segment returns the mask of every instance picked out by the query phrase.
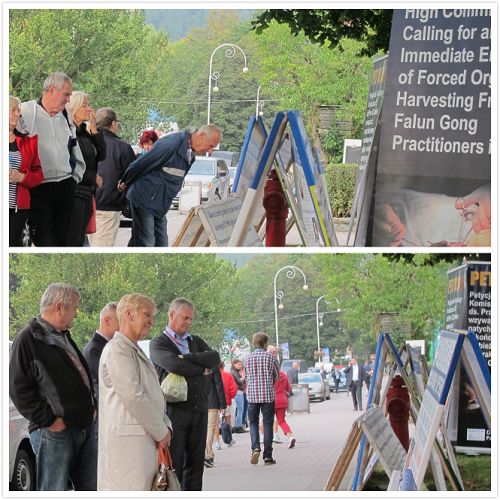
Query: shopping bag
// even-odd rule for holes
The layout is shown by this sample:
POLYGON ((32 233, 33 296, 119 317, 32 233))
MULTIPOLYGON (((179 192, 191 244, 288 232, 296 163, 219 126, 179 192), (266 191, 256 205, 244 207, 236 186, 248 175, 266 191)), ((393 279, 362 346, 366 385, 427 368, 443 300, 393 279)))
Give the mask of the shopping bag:
POLYGON ((221 422, 220 432, 224 443, 229 445, 232 441, 232 435, 231 428, 227 421, 224 417, 222 417, 221 422))
POLYGON ((172 403, 182 402, 187 401, 187 383, 184 377, 173 373, 169 373, 162 382, 161 387, 165 396, 166 401, 172 403))
POLYGON ((158 470, 154 478, 151 490, 154 491, 181 491, 182 489, 179 481, 173 467, 171 456, 168 447, 165 451, 162 447, 158 447, 158 470))

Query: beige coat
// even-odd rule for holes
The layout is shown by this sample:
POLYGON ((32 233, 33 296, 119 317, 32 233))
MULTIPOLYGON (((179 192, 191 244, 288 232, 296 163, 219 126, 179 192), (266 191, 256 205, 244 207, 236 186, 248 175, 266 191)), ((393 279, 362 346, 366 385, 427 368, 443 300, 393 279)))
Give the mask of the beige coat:
POLYGON ((157 455, 156 442, 164 438, 171 424, 165 412, 165 400, 159 384, 157 374, 151 362, 137 345, 118 331, 113 338, 104 348, 99 365, 99 429, 98 452, 98 473, 97 490, 102 491, 106 490, 121 491, 146 491, 150 490, 157 467, 157 455))

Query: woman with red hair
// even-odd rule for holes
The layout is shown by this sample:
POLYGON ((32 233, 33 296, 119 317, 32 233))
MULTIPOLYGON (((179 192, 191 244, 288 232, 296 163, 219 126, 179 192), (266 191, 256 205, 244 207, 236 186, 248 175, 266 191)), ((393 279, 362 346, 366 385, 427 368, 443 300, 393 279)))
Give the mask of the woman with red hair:
POLYGON ((142 150, 141 155, 143 155, 149 152, 155 143, 158 139, 158 135, 155 130, 144 130, 141 135, 139 140, 139 144, 142 150))

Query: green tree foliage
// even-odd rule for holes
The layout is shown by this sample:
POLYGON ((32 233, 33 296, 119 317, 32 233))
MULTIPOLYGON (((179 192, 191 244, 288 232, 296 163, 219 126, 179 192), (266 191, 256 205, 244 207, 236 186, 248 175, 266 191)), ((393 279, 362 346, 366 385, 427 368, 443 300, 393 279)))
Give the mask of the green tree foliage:
MULTIPOLYGON (((221 149, 240 150, 250 116, 255 112, 257 88, 261 85, 260 99, 265 101, 264 116, 268 125, 277 110, 297 109, 302 111, 307 126, 316 121, 318 105, 340 105, 339 118, 344 114, 353 118, 353 135, 359 135, 363 120, 371 68, 371 59, 357 55, 365 46, 364 42, 348 39, 342 39, 342 50, 327 43, 322 46, 312 43, 302 32, 292 37, 289 27, 273 21, 260 36, 252 31, 249 21, 241 22, 235 10, 208 10, 206 27, 194 29, 185 37, 171 44, 164 32, 155 31, 145 20, 144 11, 135 9, 19 9, 10 11, 9 37, 9 69, 14 94, 24 100, 38 98, 45 77, 53 71, 64 71, 74 80, 74 89, 87 91, 93 107, 111 106, 116 110, 123 124, 121 134, 126 141, 136 142, 141 131, 148 123, 149 110, 153 110, 163 117, 174 117, 181 129, 203 125, 207 119, 209 60, 214 49, 223 43, 235 43, 243 49, 247 57, 249 72, 242 74, 243 60, 239 51, 232 60, 225 58, 223 48, 214 55, 212 70, 220 72, 219 93, 212 95, 211 122, 219 124, 225 133, 221 149)), ((168 14, 170 10, 157 10, 156 14, 168 14)))
MULTIPOLYGON (((393 260, 390 256, 357 254, 337 255, 315 254, 316 263, 324 269, 329 290, 328 295, 336 296, 345 307, 342 320, 349 329, 359 330, 362 340, 366 343, 375 342, 379 332, 380 313, 398 313, 399 323, 410 327, 410 332, 392 331, 397 342, 403 340, 403 334, 408 339, 431 339, 435 328, 442 322, 445 312, 445 300, 447 285, 447 276, 446 271, 455 266, 446 260, 434 261, 431 256, 424 254, 415 254, 411 262, 407 262, 403 259, 393 260)), ((460 264, 461 256, 454 256, 456 264, 460 264)))
POLYGON ((129 140, 136 139, 146 118, 148 101, 143 101, 159 78, 158 62, 168 55, 168 41, 164 34, 155 31, 152 27, 145 24, 142 11, 134 10, 81 9, 43 9, 31 10, 10 10, 9 35, 10 39, 9 50, 10 76, 14 94, 22 100, 38 98, 41 94, 43 82, 48 74, 55 71, 63 71, 73 79, 74 90, 83 90, 90 95, 91 105, 96 108, 110 106, 116 110, 123 124, 122 135, 129 140))
POLYGON ((154 300, 159 309, 151 335, 157 335, 168 322, 168 306, 174 298, 184 296, 195 303, 196 311, 192 329, 193 333, 200 334, 211 345, 217 345, 222 341, 223 330, 219 323, 227 316, 227 304, 231 303, 235 314, 239 315, 236 301, 231 300, 230 290, 235 274, 232 264, 211 254, 63 254, 18 254, 10 257, 10 321, 9 338, 13 338, 29 319, 39 314, 39 302, 45 288, 52 282, 65 282, 74 285, 81 293, 80 310, 73 329, 73 335, 80 346, 86 343, 97 327, 99 312, 107 302, 119 300, 124 294, 135 292, 144 293, 154 300))
POLYGON ((326 181, 330 203, 334 217, 340 217, 342 218, 350 216, 355 192, 356 179, 358 168, 358 164, 343 164, 327 164, 325 171, 326 181))
POLYGON ((297 109, 302 111, 307 125, 317 120, 317 106, 324 104, 339 106, 338 115, 339 120, 344 115, 353 116, 353 133, 358 135, 361 130, 366 103, 371 65, 370 58, 355 55, 364 46, 360 42, 346 39, 343 43, 344 50, 312 44, 306 36, 300 33, 296 37, 291 36, 289 27, 273 21, 268 28, 257 37, 249 35, 244 39, 245 45, 250 47, 256 54, 254 63, 258 64, 262 75, 261 82, 267 85, 266 89, 280 100, 281 109, 297 109), (277 81, 277 87, 270 84, 277 81))
POLYGON ((259 34, 269 27, 273 20, 288 25, 293 35, 297 35, 303 32, 311 42, 323 45, 327 44, 333 47, 343 47, 343 37, 361 41, 365 44, 360 50, 360 55, 375 55, 379 50, 388 51, 393 10, 387 9, 360 10, 352 9, 343 10, 339 9, 279 9, 262 12, 253 23, 253 27, 259 34))

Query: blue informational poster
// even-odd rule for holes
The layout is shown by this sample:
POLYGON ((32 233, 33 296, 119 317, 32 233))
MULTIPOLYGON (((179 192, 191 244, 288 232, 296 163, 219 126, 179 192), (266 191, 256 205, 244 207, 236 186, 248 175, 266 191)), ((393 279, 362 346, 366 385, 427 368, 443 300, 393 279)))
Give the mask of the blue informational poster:
POLYGON ((243 201, 242 209, 237 221, 235 229, 228 246, 242 246, 243 236, 248 225, 256 220, 255 214, 261 208, 265 181, 272 167, 276 164, 280 170, 282 183, 288 199, 292 200, 291 207, 304 244, 308 246, 339 246, 335 232, 333 218, 326 185, 324 169, 307 136, 300 111, 277 112, 272 126, 262 147, 262 142, 266 133, 262 123, 253 117, 250 121, 233 190, 238 194, 243 201), (293 163, 293 181, 288 183, 288 166, 293 163))
POLYGON ((238 165, 233 187, 233 192, 237 193, 243 201, 247 189, 255 175, 257 167, 267 136, 267 132, 263 121, 261 117, 251 116, 249 122, 238 165))
POLYGON ((444 412, 444 408, 457 367, 465 336, 460 334, 446 331, 441 331, 439 343, 422 401, 410 446, 405 464, 405 469, 410 469, 418 489, 422 484, 429 461, 435 438, 444 412))

